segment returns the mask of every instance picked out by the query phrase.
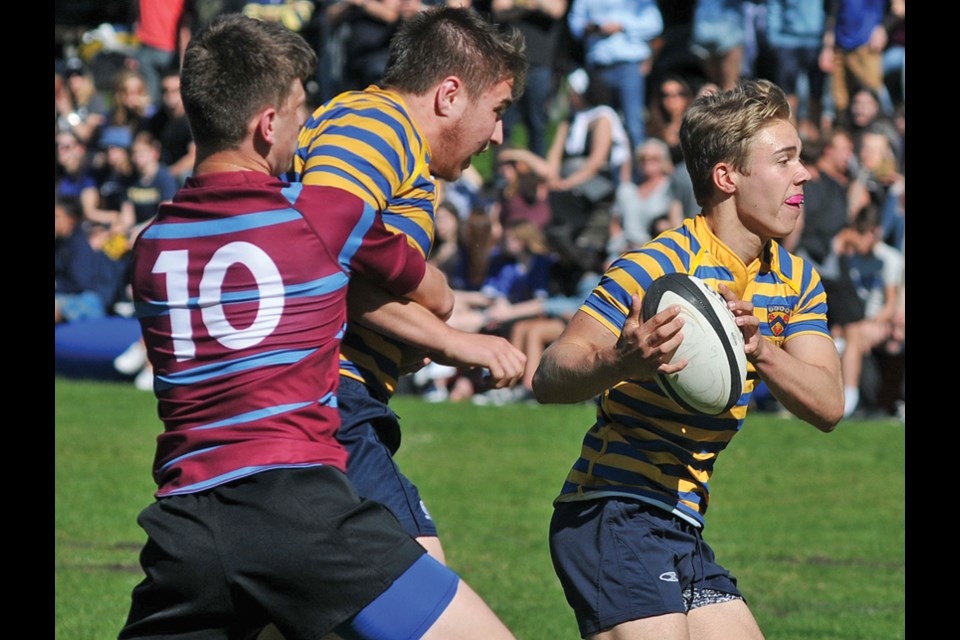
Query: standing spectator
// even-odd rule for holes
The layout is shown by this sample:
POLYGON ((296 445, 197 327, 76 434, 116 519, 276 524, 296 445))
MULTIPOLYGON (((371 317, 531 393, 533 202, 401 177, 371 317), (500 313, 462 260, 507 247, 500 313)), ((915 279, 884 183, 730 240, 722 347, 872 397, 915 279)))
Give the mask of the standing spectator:
POLYGON ((620 111, 633 149, 645 139, 645 83, 651 67, 654 54, 651 42, 661 34, 664 26, 662 16, 655 0, 574 0, 568 15, 568 23, 572 35, 583 43, 586 67, 600 76, 613 90, 613 106, 620 111))
POLYGON ((348 90, 362 90, 371 85, 380 84, 389 56, 389 43, 400 20, 400 0, 336 0, 326 11, 326 19, 334 29, 340 28, 348 31, 343 43, 344 48, 343 89, 348 90))
POLYGON ((145 123, 144 129, 153 135, 160 145, 160 161, 176 179, 178 184, 182 184, 192 171, 195 158, 195 145, 183 105, 180 87, 180 74, 178 68, 169 68, 164 71, 160 79, 162 96, 161 108, 145 123))
POLYGON ((823 52, 826 15, 824 2, 820 0, 766 0, 766 38, 776 58, 776 70, 774 80, 786 93, 796 123, 802 139, 807 140, 819 137, 826 76, 820 66, 820 60, 823 52))
POLYGON ((882 65, 885 84, 895 110, 905 103, 905 0, 891 0, 890 7, 884 26, 887 32, 887 44, 882 57, 882 65))
POLYGON ((521 121, 526 128, 528 136, 527 148, 541 157, 546 154, 547 146, 548 109, 555 95, 555 79, 554 68, 564 24, 563 19, 568 8, 567 0, 492 0, 492 17, 496 23, 513 25, 524 35, 529 65, 526 80, 526 89, 521 98, 508 109, 504 116, 504 138, 509 142, 514 126, 521 121))
POLYGON ((883 23, 886 17, 887 0, 828 0, 828 12, 824 35, 821 68, 830 75, 834 110, 840 124, 847 124, 845 116, 853 93, 861 86, 875 91, 881 98, 886 112, 893 113, 883 81, 882 55, 887 43, 887 33, 883 23))
POLYGON ((744 7, 748 0, 697 0, 693 18, 691 41, 691 48, 703 61, 706 78, 724 91, 732 89, 741 78, 746 51, 746 15, 744 7))
POLYGON ((179 68, 182 52, 189 40, 190 29, 188 16, 186 12, 187 0, 137 0, 134 28, 139 44, 135 55, 153 104, 159 104, 161 100, 161 76, 166 69, 179 68))

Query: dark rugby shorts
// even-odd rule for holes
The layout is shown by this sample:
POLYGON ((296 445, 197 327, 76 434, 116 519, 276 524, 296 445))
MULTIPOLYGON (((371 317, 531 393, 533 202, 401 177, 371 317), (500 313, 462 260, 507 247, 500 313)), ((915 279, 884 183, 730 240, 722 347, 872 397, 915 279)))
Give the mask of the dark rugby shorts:
MULTIPOLYGON (((140 557, 146 577, 134 590, 131 611, 119 638, 188 637, 195 640, 245 637, 272 621, 288 640, 320 637, 350 619, 376 599, 426 553, 399 525, 395 517, 379 503, 361 499, 341 471, 329 466, 268 470, 204 492, 161 498, 141 512, 138 521, 149 537, 140 557)), ((442 611, 448 604, 451 572, 447 574, 426 607, 442 611)), ((405 593, 413 606, 423 606, 423 591, 405 593)))
POLYGON ((401 471, 392 457, 399 445, 399 419, 385 401, 372 396, 367 386, 355 380, 341 376, 338 391, 338 407, 342 424, 336 438, 349 452, 347 475, 361 496, 379 502, 392 511, 406 531, 415 537, 437 537, 437 528, 422 500, 417 488, 401 471))
POLYGON ((736 586, 736 581, 727 570, 715 562, 713 551, 703 540, 697 527, 654 506, 627 498, 608 497, 592 500, 556 503, 550 527, 550 546, 554 567, 578 622, 581 635, 585 637, 628 621, 671 613, 685 613, 695 607, 742 598, 736 586))

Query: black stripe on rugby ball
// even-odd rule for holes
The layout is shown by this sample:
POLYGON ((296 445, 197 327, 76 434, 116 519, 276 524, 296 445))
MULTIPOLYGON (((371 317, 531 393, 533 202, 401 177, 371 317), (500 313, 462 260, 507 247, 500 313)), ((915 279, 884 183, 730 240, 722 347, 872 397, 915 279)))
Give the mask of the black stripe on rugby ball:
MULTIPOLYGON (((662 276, 653 281, 644 294, 641 309, 642 320, 646 321, 658 313, 661 299, 665 291, 671 291, 688 301, 692 307, 700 313, 718 335, 725 336, 723 325, 701 289, 694 283, 686 273, 674 272, 662 276)), ((725 413, 736 404, 743 392, 736 356, 731 343, 725 337, 722 341, 725 354, 730 370, 731 390, 726 406, 714 415, 725 413)), ((703 414, 701 410, 693 407, 675 392, 664 375, 656 374, 657 378, 661 380, 661 388, 678 404, 686 410, 694 413, 703 414)))

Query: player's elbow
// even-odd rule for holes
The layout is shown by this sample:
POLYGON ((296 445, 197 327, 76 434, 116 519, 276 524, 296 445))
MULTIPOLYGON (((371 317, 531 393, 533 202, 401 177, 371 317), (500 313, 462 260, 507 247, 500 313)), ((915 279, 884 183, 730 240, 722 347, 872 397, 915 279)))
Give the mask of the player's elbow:
POLYGON ((434 300, 428 308, 432 313, 445 322, 451 318, 454 308, 454 292, 446 286, 441 293, 434 300))
POLYGON ((824 407, 808 420, 813 426, 822 432, 827 433, 833 432, 842 419, 844 414, 844 403, 842 395, 838 402, 831 402, 829 406, 824 407))

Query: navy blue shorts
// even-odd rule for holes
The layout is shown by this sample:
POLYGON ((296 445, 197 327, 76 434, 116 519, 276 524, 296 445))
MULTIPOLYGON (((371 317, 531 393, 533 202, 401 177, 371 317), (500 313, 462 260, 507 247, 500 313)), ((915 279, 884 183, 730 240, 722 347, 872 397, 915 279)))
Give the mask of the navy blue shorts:
POLYGON ((420 496, 418 489, 400 470, 392 457, 399 446, 399 419, 385 401, 373 396, 367 386, 355 380, 341 376, 337 393, 339 412, 342 424, 336 438, 349 452, 347 475, 362 496, 385 505, 397 517, 404 529, 414 537, 437 537, 437 529, 420 496))
POLYGON ((568 602, 574 611, 581 635, 585 637, 628 621, 671 613, 685 613, 695 607, 742 598, 736 586, 736 579, 715 561, 712 549, 703 541, 698 528, 658 508, 640 501, 613 497, 556 504, 550 527, 550 546, 553 563, 568 602))
MULTIPOLYGON (((350 621, 385 592, 423 558, 426 551, 400 527, 392 514, 380 504, 360 498, 343 473, 331 466, 269 470, 203 492, 160 498, 141 513, 138 522, 149 537, 140 558, 146 577, 133 591, 131 609, 120 639, 177 637, 210 640, 249 637, 272 620, 287 640, 318 638, 350 621)), ((428 571, 417 570, 412 575, 432 588, 407 588, 384 599, 387 607, 441 612, 449 602, 456 575, 426 563, 428 571)))

